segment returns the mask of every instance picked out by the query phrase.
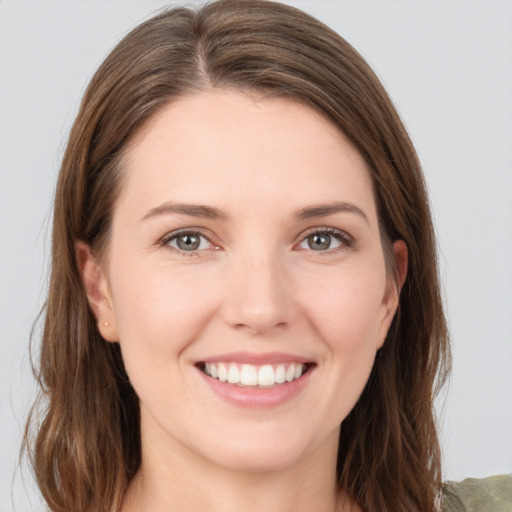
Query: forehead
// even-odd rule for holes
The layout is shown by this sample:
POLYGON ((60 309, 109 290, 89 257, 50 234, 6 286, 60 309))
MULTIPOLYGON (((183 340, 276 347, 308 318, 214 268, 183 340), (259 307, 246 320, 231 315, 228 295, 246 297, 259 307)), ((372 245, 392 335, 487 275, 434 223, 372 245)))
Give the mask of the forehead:
POLYGON ((373 204, 373 185, 364 161, 355 148, 333 124, 313 109, 291 99, 258 97, 231 91, 211 91, 185 97, 162 108, 134 138, 123 160, 123 169, 126 174, 120 201, 132 204, 162 200, 176 200, 206 203, 221 207, 242 202, 248 211, 252 206, 260 208, 273 204, 277 199, 299 209, 305 203, 347 200, 355 197, 366 205, 373 204))

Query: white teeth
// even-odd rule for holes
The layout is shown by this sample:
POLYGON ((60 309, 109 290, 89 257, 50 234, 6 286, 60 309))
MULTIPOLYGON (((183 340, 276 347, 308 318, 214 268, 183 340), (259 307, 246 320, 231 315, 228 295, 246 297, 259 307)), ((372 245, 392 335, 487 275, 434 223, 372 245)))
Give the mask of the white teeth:
POLYGON ((271 386, 275 384, 274 371, 271 365, 264 365, 259 369, 258 374, 258 384, 261 386, 271 386))
MULTIPOLYGON (((227 370, 224 364, 222 363, 221 362, 218 366, 218 379, 222 382, 226 382, 227 380, 227 370)), ((212 365, 210 366, 214 366, 216 365, 212 365)))
POLYGON ((245 386, 254 385, 258 385, 258 372, 254 366, 245 364, 242 367, 240 374, 240 383, 245 386))
POLYGON ((230 365, 229 368, 227 377, 227 381, 232 384, 236 384, 240 382, 240 372, 237 366, 235 365, 230 365))
POLYGON ((226 382, 243 386, 251 386, 270 387, 279 384, 288 383, 301 377, 305 369, 305 365, 297 363, 273 365, 269 364, 258 366, 247 364, 240 366, 234 363, 205 363, 204 368, 204 372, 208 375, 222 382, 226 382))
POLYGON ((286 371, 284 365, 278 365, 278 366, 275 371, 275 382, 279 384, 285 382, 286 378, 286 371))

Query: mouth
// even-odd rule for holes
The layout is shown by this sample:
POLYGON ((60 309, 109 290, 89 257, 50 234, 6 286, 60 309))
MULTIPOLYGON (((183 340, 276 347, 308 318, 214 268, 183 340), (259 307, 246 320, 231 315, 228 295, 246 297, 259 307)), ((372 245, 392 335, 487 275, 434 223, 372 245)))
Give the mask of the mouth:
POLYGON ((304 375, 312 370, 316 363, 308 363, 294 362, 274 364, 261 364, 257 365, 249 364, 243 364, 226 361, 224 362, 200 362, 196 364, 197 368, 209 377, 223 383, 231 384, 235 386, 244 388, 263 389, 273 388, 291 383, 301 379, 304 375))

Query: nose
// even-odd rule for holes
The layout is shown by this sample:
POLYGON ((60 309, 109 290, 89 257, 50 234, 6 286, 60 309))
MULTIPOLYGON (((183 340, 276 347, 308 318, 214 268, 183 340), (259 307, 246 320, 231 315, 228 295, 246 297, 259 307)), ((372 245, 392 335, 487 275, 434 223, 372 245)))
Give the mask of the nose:
POLYGON ((282 330, 288 326, 292 320, 296 310, 293 299, 293 283, 285 268, 285 264, 276 257, 249 256, 239 259, 231 266, 227 280, 226 294, 222 309, 222 314, 225 322, 232 327, 252 335, 268 335, 282 330))

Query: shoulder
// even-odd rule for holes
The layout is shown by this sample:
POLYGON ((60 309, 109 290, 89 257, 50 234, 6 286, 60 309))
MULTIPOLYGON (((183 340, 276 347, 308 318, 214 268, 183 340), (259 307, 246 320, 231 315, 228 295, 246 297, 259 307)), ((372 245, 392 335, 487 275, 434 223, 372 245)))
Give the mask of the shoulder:
POLYGON ((508 475, 501 475, 482 479, 469 478, 461 482, 449 482, 445 484, 444 491, 443 510, 446 512, 512 512, 512 476, 508 475))

